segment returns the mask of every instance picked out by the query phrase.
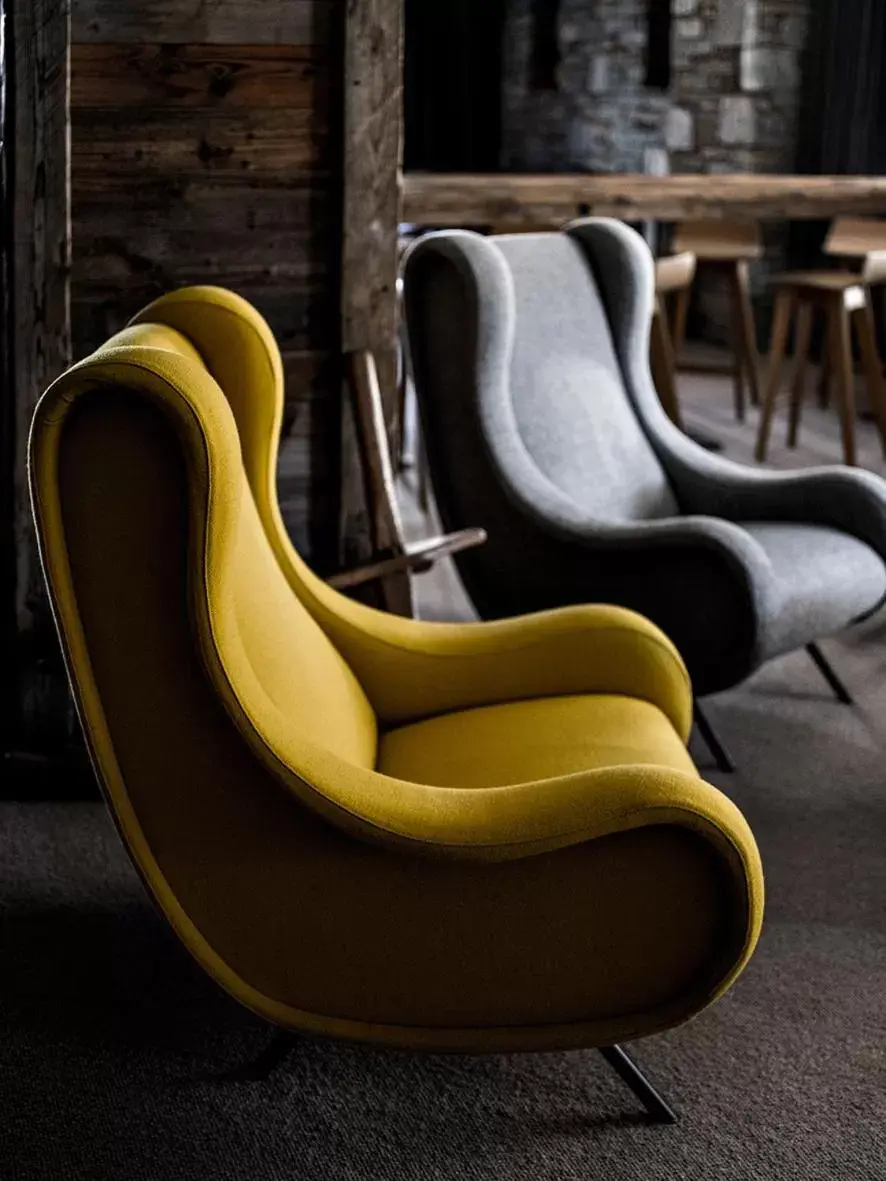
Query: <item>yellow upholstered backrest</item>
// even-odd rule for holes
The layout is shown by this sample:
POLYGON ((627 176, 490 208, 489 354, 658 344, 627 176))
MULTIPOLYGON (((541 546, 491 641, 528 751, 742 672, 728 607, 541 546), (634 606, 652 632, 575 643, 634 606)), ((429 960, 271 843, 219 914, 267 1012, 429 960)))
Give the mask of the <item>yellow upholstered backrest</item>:
MULTIPOLYGON (((284 413, 284 374, 279 348, 267 322, 245 299, 225 289, 208 286, 183 288, 158 298, 133 319, 130 330, 160 332, 165 325, 197 352, 230 403, 240 439, 244 467, 261 524, 289 585, 352 666, 358 669, 366 652, 385 645, 376 632, 379 613, 338 593, 308 567, 292 544, 280 511, 276 485, 277 464, 284 413)), ((414 621, 404 619, 385 624, 388 631, 392 626, 407 646, 416 641, 416 633, 424 633, 414 621)), ((385 694, 377 692, 373 699, 377 709, 385 694)))
POLYGON ((245 472, 261 519, 266 522, 276 504, 276 464, 283 418, 283 370, 279 349, 268 326, 247 301, 224 289, 205 286, 180 289, 157 299, 134 318, 131 325, 154 331, 172 327, 196 351, 224 394, 231 408, 238 431, 245 472))
MULTIPOLYGON (((199 546, 213 543, 212 530, 206 543, 192 536, 188 570, 191 583, 187 597, 183 588, 182 609, 196 616, 195 602, 218 604, 227 622, 222 662, 233 680, 235 697, 246 684, 246 695, 284 716, 292 736, 355 765, 370 768, 376 764, 377 728, 375 713, 351 669, 286 581, 263 528, 246 475, 228 401, 208 374, 193 344, 176 330, 164 325, 142 324, 125 329, 62 380, 69 405, 87 399, 95 385, 111 388, 121 412, 146 402, 175 420, 200 419, 204 429, 197 446, 216 452, 207 462, 207 482, 223 480, 231 506, 229 519, 231 537, 224 563, 214 571, 199 546), (202 579, 223 578, 224 587, 200 585, 202 579)), ((189 488, 192 518, 207 491, 192 471, 189 488)), ((118 491, 114 502, 100 506, 99 511, 126 517, 129 507, 118 491)), ((90 572, 90 578, 101 580, 101 570, 90 572)), ((64 432, 58 445, 64 457, 64 432)), ((174 547, 180 540, 171 536, 168 543, 174 547)), ((169 456, 171 468, 180 458, 169 456)), ((63 537, 48 541, 63 544, 63 537)), ((133 498, 141 493, 133 486, 133 498)))
MULTIPOLYGON (((419 621, 386 614, 341 595, 311 571, 293 547, 279 509, 276 487, 276 470, 284 407, 283 369, 278 347, 268 324, 248 302, 230 291, 213 287, 191 287, 160 297, 133 320, 139 331, 159 332, 161 324, 183 335, 200 356, 229 401, 240 437, 244 466, 265 534, 289 585, 361 681, 382 725, 392 726, 471 705, 472 694, 466 694, 455 671, 462 663, 447 656, 464 641, 473 651, 477 625, 419 621)), ((529 644, 522 652, 526 667, 535 669, 531 678, 535 694, 586 691, 582 660, 575 658, 574 622, 561 612, 541 625, 560 636, 556 649, 546 648, 549 671, 540 679, 535 668, 535 649, 529 644)), ((495 659, 473 661, 473 700, 478 704, 487 700, 492 677, 497 701, 517 700, 526 694, 520 679, 511 677, 505 685, 495 676, 495 659)), ((620 657, 603 655, 619 627, 601 627, 583 634, 603 667, 611 660, 625 670, 620 657)), ((685 683, 679 674, 672 682, 675 723, 681 731, 690 724, 690 714, 683 704, 685 683)), ((481 646, 496 647, 497 624, 483 626, 481 646)))

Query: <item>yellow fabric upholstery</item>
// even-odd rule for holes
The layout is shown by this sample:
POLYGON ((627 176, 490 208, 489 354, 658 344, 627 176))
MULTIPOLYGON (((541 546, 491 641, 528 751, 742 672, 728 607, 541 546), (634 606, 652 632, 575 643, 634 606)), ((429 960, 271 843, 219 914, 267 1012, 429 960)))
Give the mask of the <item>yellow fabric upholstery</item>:
POLYGON ((524 781, 541 781, 582 772, 635 764, 661 766, 692 775, 695 770, 687 749, 659 708, 638 699, 605 695, 533 699, 448 714, 396 729, 384 736, 379 750, 379 770, 392 777, 444 787, 471 788, 497 787, 524 781))
POLYGON ((143 878, 180 938, 208 972, 244 1004, 280 1025, 395 1045, 473 1051, 602 1045, 672 1027, 723 995, 753 952, 762 920, 763 877, 754 839, 736 806, 698 777, 684 749, 691 716, 691 693, 680 657, 654 626, 615 607, 584 607, 496 624, 432 625, 389 617, 346 600, 313 576, 287 543, 272 486, 282 400, 277 347, 254 311, 229 293, 201 289, 176 293, 53 384, 36 410, 31 445, 32 496, 46 575, 84 731, 116 821, 143 878))
POLYGON ((276 491, 276 462, 284 409, 283 371, 278 348, 268 325, 246 301, 231 292, 211 287, 190 287, 154 300, 133 322, 141 326, 162 323, 188 336, 229 400, 239 432, 243 462, 262 524, 291 588, 307 606, 356 673, 383 724, 398 724, 477 705, 559 693, 617 693, 653 701, 664 711, 685 740, 692 725, 692 697, 685 665, 671 642, 658 628, 631 612, 607 606, 569 608, 524 619, 490 622, 481 628, 417 622, 382 613, 342 597, 314 575, 293 548, 280 513, 276 491))

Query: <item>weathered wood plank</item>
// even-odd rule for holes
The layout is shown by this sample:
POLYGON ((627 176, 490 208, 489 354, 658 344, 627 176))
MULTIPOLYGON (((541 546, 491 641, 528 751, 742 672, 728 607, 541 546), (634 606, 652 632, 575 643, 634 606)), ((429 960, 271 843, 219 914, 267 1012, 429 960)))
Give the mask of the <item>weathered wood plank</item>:
POLYGON ((37 554, 30 509, 27 479, 27 441, 34 405, 46 387, 70 361, 69 264, 71 238, 68 123, 70 9, 66 0, 7 0, 7 59, 14 62, 9 128, 12 134, 12 250, 11 269, 13 357, 12 413, 13 477, 13 542, 15 555, 15 609, 20 677, 17 710, 24 741, 56 740, 68 722, 66 689, 37 554))
POLYGON ((242 235, 302 234, 326 240, 328 248, 339 229, 334 200, 334 185, 311 174, 244 180, 235 176, 219 185, 213 176, 182 177, 144 176, 125 173, 109 175, 77 168, 72 210, 79 239, 83 232, 99 232, 102 225, 110 235, 130 233, 135 220, 143 229, 198 234, 213 226, 224 227, 225 234, 242 235))
POLYGON ((248 45, 239 46, 181 45, 83 44, 72 48, 72 77, 71 108, 125 109, 150 107, 171 108, 280 108, 290 110, 318 110, 327 106, 327 82, 324 64, 325 52, 315 47, 248 45))
MULTIPOLYGON (((15 390, 14 321, 15 293, 13 288, 14 250, 13 238, 14 216, 12 187, 13 169, 13 126, 14 122, 12 89, 7 82, 12 51, 8 33, 8 15, 10 0, 0 0, 0 388, 3 392, 0 402, 0 649, 17 657, 19 644, 17 609, 17 574, 15 500, 15 440, 16 416, 14 403, 9 391, 15 390)), ((17 660, 8 658, 0 664, 0 756, 10 751, 18 744, 18 717, 21 694, 17 660)))
MULTIPOLYGON (((230 287, 254 304, 268 322, 284 352, 337 352, 337 323, 335 313, 335 295, 326 281, 300 290, 288 284, 272 287, 260 277, 251 276, 230 287)), ((162 293, 193 283, 192 275, 184 270, 176 275, 169 274, 160 279, 146 281, 142 288, 131 288, 123 292, 115 285, 100 287, 90 284, 79 285, 75 274, 72 303, 72 322, 75 353, 78 358, 92 351, 111 335, 123 328, 133 315, 162 293)), ((215 281, 225 285, 221 275, 215 281)))
MULTIPOLYGON (((402 153, 403 0, 348 0, 345 45, 344 189, 341 302, 343 352, 350 353, 366 350, 375 355, 386 423, 390 429, 396 417, 397 273, 397 231, 400 218, 400 175, 402 153)), ((342 560, 350 566, 368 558, 370 531, 360 470, 359 448, 348 397, 343 398, 342 471, 342 560)))
POLYGON ((81 110, 73 113, 72 123, 74 184, 76 193, 84 176, 118 178, 122 175, 167 178, 172 185, 188 179, 211 176, 215 184, 231 180, 240 185, 246 177, 289 182, 294 175, 308 176, 321 172, 332 163, 327 135, 311 111, 169 111, 143 110, 121 126, 121 115, 113 110, 81 110))
POLYGON ((295 448, 306 464, 285 510, 301 541, 311 540, 316 560, 335 534, 340 394, 341 88, 344 0, 111 0, 74 0, 73 161, 75 232, 73 319, 77 355, 95 347, 147 302, 164 291, 191 283, 218 283, 242 293, 266 316, 283 350, 287 385, 287 422, 296 430, 286 449, 295 448))
POLYGON ((751 175, 680 175, 661 177, 634 175, 506 175, 485 176, 413 174, 405 178, 403 219, 410 223, 438 226, 523 224, 545 226, 560 224, 585 212, 631 220, 656 219, 677 221, 698 218, 743 218, 779 220, 824 219, 843 214, 876 214, 886 212, 886 177, 751 175))
POLYGON ((223 224, 208 222, 196 232, 173 223, 166 226, 144 226, 135 219, 128 231, 109 233, 98 216, 93 217, 81 208, 74 257, 75 274, 78 285, 115 288, 122 296, 146 283, 170 284, 186 272, 191 283, 224 283, 235 288, 242 282, 289 287, 293 289, 326 285, 332 267, 328 254, 312 237, 303 233, 278 233, 272 237, 247 231, 239 233, 223 224), (219 248, 219 238, 223 236, 223 249, 219 248))
POLYGON ((164 43, 310 45, 328 43, 341 0, 174 0, 73 0, 73 41, 97 43, 164 43))
POLYGON ((76 254, 88 254, 97 239, 126 239, 131 250, 141 254, 170 254, 181 250, 193 257, 210 252, 225 260, 257 252, 278 256, 276 260, 284 264, 290 243, 301 251, 310 242, 314 253, 328 257, 339 229, 329 185, 296 182, 288 185, 264 182, 214 184, 211 178, 167 182, 163 177, 111 176, 105 184, 99 174, 78 174, 73 206, 77 230, 76 254))

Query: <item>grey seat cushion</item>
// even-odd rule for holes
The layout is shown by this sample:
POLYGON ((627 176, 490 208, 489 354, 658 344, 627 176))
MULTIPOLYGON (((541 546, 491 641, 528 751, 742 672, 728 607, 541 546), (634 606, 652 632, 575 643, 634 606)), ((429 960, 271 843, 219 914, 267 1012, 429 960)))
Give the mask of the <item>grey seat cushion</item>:
POLYGON ((777 590, 774 617, 763 621, 765 658, 792 650, 809 642, 811 638, 827 636, 875 610, 886 597, 886 564, 872 548, 850 535, 827 527, 790 523, 742 522, 742 527, 761 545, 770 563, 777 590))

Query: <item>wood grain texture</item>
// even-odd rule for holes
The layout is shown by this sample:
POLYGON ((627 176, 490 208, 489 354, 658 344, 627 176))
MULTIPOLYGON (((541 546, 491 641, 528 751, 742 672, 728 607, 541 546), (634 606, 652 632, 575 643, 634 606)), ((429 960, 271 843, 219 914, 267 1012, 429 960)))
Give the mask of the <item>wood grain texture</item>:
POLYGON ((270 183, 289 181, 293 177, 322 173, 333 164, 324 128, 317 126, 313 111, 266 110, 224 111, 147 109, 126 120, 116 109, 81 109, 73 113, 72 127, 75 192, 84 177, 92 173, 114 185, 121 176, 165 178, 173 185, 187 179, 211 176, 213 184, 240 183, 247 178, 259 178, 270 183))
MULTIPOLYGON (((268 322, 284 352, 334 352, 336 338, 335 297, 326 283, 296 291, 287 284, 271 287, 259 277, 250 277, 235 285, 218 275, 218 282, 234 290, 255 305, 268 322)), ((75 288, 72 303, 72 321, 76 356, 81 357, 92 351, 109 336, 122 329, 133 315, 159 295, 177 287, 190 285, 194 281, 190 272, 183 270, 178 274, 121 292, 117 285, 99 287, 82 284, 75 288)))
POLYGON ((336 9, 340 9, 342 0, 137 0, 73 0, 73 42, 78 43, 125 43, 148 44, 166 43, 302 45, 327 44, 334 25, 336 9))
POLYGON ((173 108, 276 108, 290 110, 316 110, 326 106, 325 54, 320 47, 248 45, 230 46, 180 44, 144 45, 122 44, 82 44, 72 47, 72 108, 104 108, 125 109, 150 107, 173 108))
MULTIPOLYGON (((376 357, 384 418, 389 431, 394 423, 398 403, 396 383, 397 307, 397 231, 400 220, 402 141, 403 0, 348 0, 345 43, 344 198, 341 292, 342 347, 345 354, 368 350, 376 357)), ((342 561, 347 565, 357 564, 370 556, 370 530, 364 491, 359 474, 359 446, 348 398, 344 399, 342 450, 342 561)))
POLYGON ((46 736, 54 724, 67 725, 67 693, 37 554, 27 486, 27 439, 34 407, 43 390, 70 362, 69 270, 71 230, 68 125, 70 9, 66 0, 14 0, 7 4, 14 68, 11 120, 14 167, 11 197, 13 241, 11 276, 13 327, 13 474, 14 484, 15 610, 23 678, 20 687, 21 724, 26 733, 46 736))
POLYGON ((344 0, 75 0, 72 99, 74 238, 73 328, 77 355, 96 347, 157 294, 189 284, 220 284, 242 294, 266 317, 283 351, 287 386, 287 423, 296 432, 287 449, 299 453, 299 474, 287 477, 284 511, 302 545, 310 538, 314 557, 337 546, 340 396, 341 102, 344 0))
MULTIPOLYGON (((15 389, 14 334, 13 311, 15 304, 15 293, 13 288, 14 230, 14 213, 11 188, 13 173, 12 147, 13 125, 13 97, 8 83, 11 46, 9 39, 8 8, 10 0, 0 0, 0 390, 10 391, 15 389)), ((16 500, 15 481, 16 413, 12 398, 5 394, 0 400, 0 647, 5 652, 18 654, 18 625, 16 605, 17 575, 15 504, 16 500)), ((17 745, 17 714, 21 693, 15 661, 7 659, 0 664, 0 753, 5 755, 17 745)))
POLYGON ((697 218, 824 219, 848 213, 869 214, 886 213, 886 177, 745 175, 685 175, 661 177, 634 175, 503 175, 487 176, 412 174, 405 178, 403 220, 412 223, 437 226, 523 224, 549 228, 586 212, 629 220, 656 219, 677 221, 697 218))
POLYGON ((173 178, 127 174, 104 175, 76 169, 75 212, 78 235, 104 233, 109 235, 153 232, 196 236, 215 230, 217 250, 239 251, 246 237, 262 238, 272 247, 277 235, 310 237, 327 253, 340 230, 335 213, 335 182, 316 181, 311 175, 263 180, 231 178, 222 186, 211 176, 173 178), (231 248, 218 238, 219 231, 233 236, 231 248))
POLYGON ((220 246, 218 226, 209 223, 196 230, 176 225, 152 226, 134 222, 129 233, 119 222, 114 232, 102 221, 100 211, 80 209, 75 259, 79 283, 98 288, 104 286, 116 288, 122 296, 146 283, 170 285, 186 274, 191 284, 215 283, 223 272, 229 286, 247 283, 302 290, 328 285, 331 264, 326 252, 308 234, 276 232, 273 236, 247 231, 239 233, 226 227, 224 242, 220 246))
MULTIPOLYGON (((367 349, 350 353, 349 382, 363 477, 370 565, 382 559, 402 556, 405 552, 405 541, 400 520, 391 454, 375 358, 367 349)), ((378 597, 378 606, 390 613, 413 617, 414 609, 409 571, 404 567, 377 578, 373 591, 378 597)))

